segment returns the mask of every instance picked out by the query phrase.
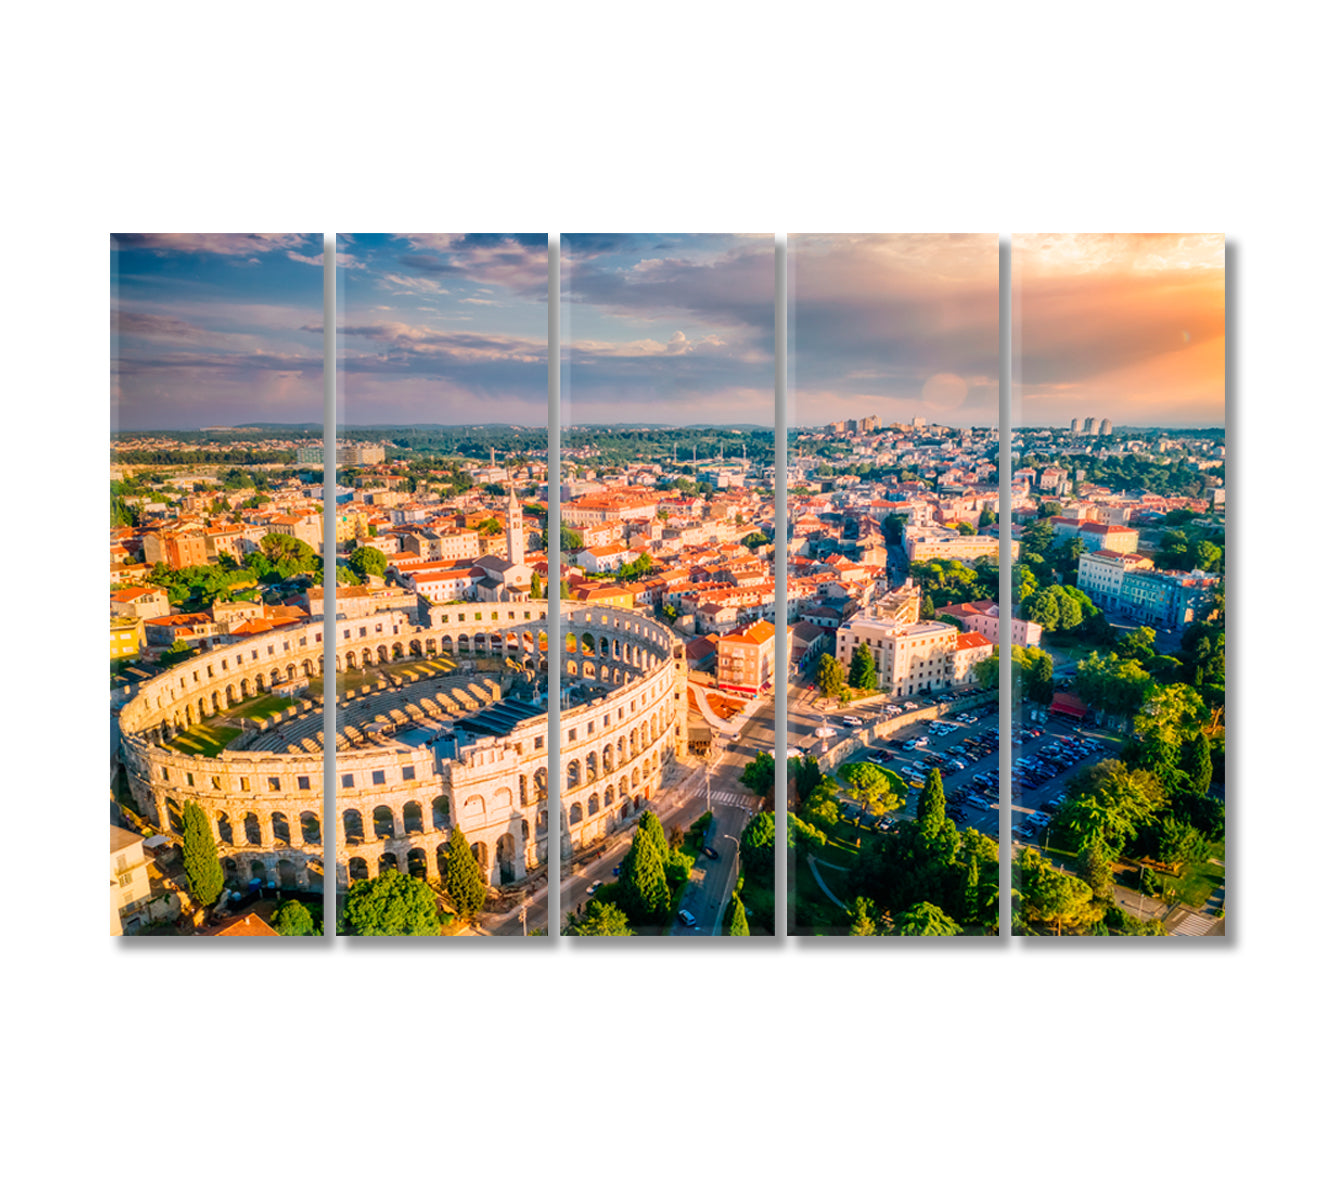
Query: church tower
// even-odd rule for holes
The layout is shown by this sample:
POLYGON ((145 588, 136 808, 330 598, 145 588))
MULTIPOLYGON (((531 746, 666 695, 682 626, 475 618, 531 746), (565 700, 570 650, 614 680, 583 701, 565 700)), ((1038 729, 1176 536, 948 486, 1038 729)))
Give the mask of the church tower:
POLYGON ((523 565, 525 560, 526 536, 524 532, 522 508, 511 485, 506 517, 506 558, 512 564, 523 565))

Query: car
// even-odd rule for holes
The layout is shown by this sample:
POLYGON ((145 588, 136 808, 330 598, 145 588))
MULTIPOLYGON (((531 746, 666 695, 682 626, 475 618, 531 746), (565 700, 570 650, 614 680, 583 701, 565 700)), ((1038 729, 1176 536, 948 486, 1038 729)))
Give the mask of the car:
POLYGON ((596 893, 601 884, 595 881, 586 888, 586 893, 591 896, 596 893))
POLYGON ((710 846, 703 846, 702 851, 703 855, 709 859, 715 861, 719 859, 718 852, 710 846))
POLYGON ((687 909, 680 909, 677 915, 680 923, 688 928, 692 928, 698 925, 697 919, 687 909))
POLYGON ((841 719, 844 726, 852 728, 863 726, 863 721, 858 717, 850 715, 846 715, 841 719))

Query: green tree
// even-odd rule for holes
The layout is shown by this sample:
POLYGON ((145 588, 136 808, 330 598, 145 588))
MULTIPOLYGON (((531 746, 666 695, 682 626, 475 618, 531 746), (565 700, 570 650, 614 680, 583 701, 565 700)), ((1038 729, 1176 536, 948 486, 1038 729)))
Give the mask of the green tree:
POLYGON ((827 836, 833 834, 841 819, 841 813, 837 800, 826 796, 822 798, 814 798, 802 807, 802 818, 823 831, 827 836))
POLYGON ((945 912, 938 905, 925 901, 920 901, 895 917, 894 922, 895 933, 900 936, 955 936, 961 932, 961 927, 945 912))
POLYGON ((666 877, 665 863, 657 848, 653 834, 641 825, 636 830, 629 850, 622 864, 619 886, 624 909, 632 925, 658 924, 665 920, 669 914, 671 896, 666 877))
POLYGON ((854 899, 851 911, 852 921, 849 932, 850 936, 879 936, 875 906, 871 900, 863 896, 859 896, 854 899))
POLYGON ((1202 730, 1184 744, 1180 758, 1180 768, 1191 789, 1196 792, 1202 794, 1208 791, 1212 780, 1212 761, 1207 737, 1202 730))
POLYGON ((446 870, 443 886, 457 914, 465 921, 471 918, 485 903, 487 888, 477 861, 467 840, 460 827, 455 825, 448 844, 446 870))
POLYGON ((272 926, 280 936, 313 936, 315 928, 314 920, 307 906, 293 899, 282 902, 275 911, 272 926))
POLYGON ((1024 689, 1026 698, 1041 704, 1050 704, 1054 695, 1053 672, 1053 662, 1051 656, 1043 652, 1039 652, 1039 656, 1034 660, 1030 673, 1026 676, 1024 689))
POLYGON ((669 848, 668 838, 659 818, 651 811, 646 811, 641 816, 638 822, 639 827, 646 830, 653 843, 654 847, 664 864, 668 863, 671 852, 669 848))
POLYGON ((799 758, 795 757, 788 759, 789 775, 793 780, 798 799, 803 802, 809 798, 824 778, 817 759, 813 756, 807 755, 799 758))
POLYGON ((615 903, 592 900, 589 904, 583 919, 569 922, 568 931, 579 936, 632 936, 633 932, 626 914, 615 903))
POLYGON ((772 799, 775 780, 775 762, 772 755, 760 750, 754 760, 750 761, 743 770, 740 777, 743 784, 759 795, 772 799))
POLYGON ((877 676, 875 662, 869 646, 864 643, 858 645, 853 653, 848 678, 849 684, 854 688, 866 690, 877 687, 877 676))
MULTIPOLYGON (((775 824, 773 812, 761 812, 754 815, 747 824, 740 840, 740 857, 748 889, 752 880, 771 881, 774 870, 775 824)), ((790 826, 793 818, 789 818, 790 826)))
POLYGON ((343 915, 347 928, 358 936, 436 936, 440 931, 440 918, 434 893, 427 883, 391 869, 383 871, 374 878, 356 881, 348 890, 343 915))
POLYGON ((543 594, 542 589, 541 576, 535 571, 532 576, 529 595, 531 599, 541 599, 543 594))
POLYGON ((836 658, 826 653, 822 657, 818 666, 817 683, 823 695, 827 698, 841 694, 847 685, 846 673, 844 667, 836 658))
POLYGON ((869 814, 873 819, 901 806, 903 793, 906 789, 901 786, 895 787, 896 782, 901 783, 897 777, 868 762, 853 762, 840 767, 839 774, 849 797, 859 808, 858 824, 869 814))
POLYGON ((732 912, 728 932, 728 936, 750 936, 749 926, 747 920, 745 906, 739 893, 734 893, 732 901, 732 912))
POLYGON ((1055 927, 1059 937, 1067 929, 1078 931, 1102 919, 1104 907, 1095 901, 1091 887, 1082 880, 1058 870, 1034 848, 1028 847, 1018 863, 1022 887, 1015 913, 1028 922, 1039 922, 1055 927))
POLYGON ((212 828, 202 808, 195 801, 186 800, 182 808, 183 834, 183 859, 189 893, 198 904, 206 907, 213 904, 221 894, 224 884, 223 873, 212 828))
POLYGON ((348 558, 349 565, 364 583, 370 576, 384 577, 388 568, 388 561, 383 552, 373 546, 359 546, 351 552, 348 558))

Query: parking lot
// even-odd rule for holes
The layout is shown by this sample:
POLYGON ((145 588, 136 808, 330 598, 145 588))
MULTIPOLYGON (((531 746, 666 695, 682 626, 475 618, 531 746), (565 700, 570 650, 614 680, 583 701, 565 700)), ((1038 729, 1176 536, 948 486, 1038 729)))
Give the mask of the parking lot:
MULTIPOLYGON (((895 771, 909 784, 910 794, 905 806, 879 823, 885 829, 895 820, 916 816, 916 798, 932 767, 940 770, 945 790, 948 816, 961 828, 973 828, 995 839, 999 836, 1000 738, 997 706, 993 704, 933 721, 919 721, 892 739, 879 739, 846 761, 872 761, 895 771)), ((1051 725, 1016 728, 1013 735, 1011 785, 1013 839, 1040 845, 1051 816, 1063 796, 1069 777, 1080 768, 1117 752, 1118 742, 1099 731, 1054 721, 1051 725)), ((856 807, 847 805, 847 815, 855 819, 856 807)))
POLYGON ((910 796, 902 809, 880 823, 886 828, 892 819, 910 819, 916 815, 916 797, 932 768, 939 768, 945 789, 948 815, 961 827, 972 827, 994 838, 998 836, 999 821, 998 798, 999 741, 997 705, 989 704, 966 713, 957 713, 935 720, 922 720, 898 732, 893 739, 878 739, 847 761, 873 761, 898 773, 910 786, 910 796))

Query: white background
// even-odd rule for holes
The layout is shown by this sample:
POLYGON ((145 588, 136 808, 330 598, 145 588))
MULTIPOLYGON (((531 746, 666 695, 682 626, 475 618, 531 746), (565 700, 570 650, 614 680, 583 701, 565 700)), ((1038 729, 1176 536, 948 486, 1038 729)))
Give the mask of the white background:
POLYGON ((7 1178, 11 1195, 600 1195, 689 1196, 1311 1194, 1328 1093, 1325 806, 1328 553, 1323 548, 1329 433, 1328 90, 1307 6, 1135 5, 766 6, 329 7, 290 16, 278 5, 27 8, 7 18, 5 355, 6 517, 5 857, 7 1178), (849 944, 381 945, 113 944, 104 928, 105 626, 108 230, 1226 230, 1234 246, 1235 347, 1229 446, 1231 656, 1229 941, 849 944))

